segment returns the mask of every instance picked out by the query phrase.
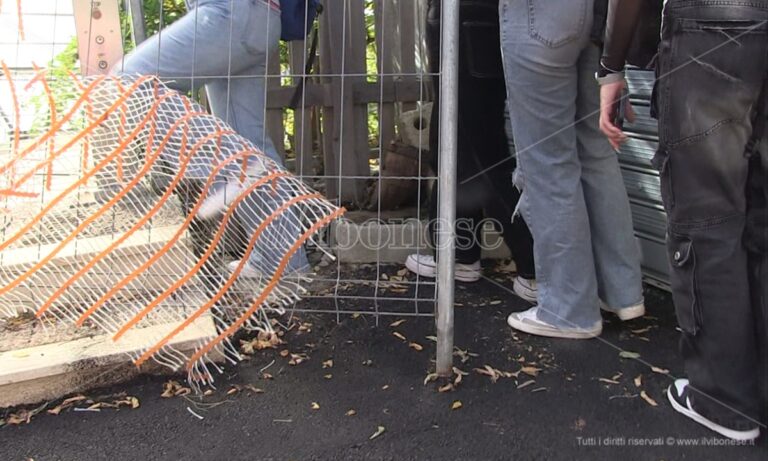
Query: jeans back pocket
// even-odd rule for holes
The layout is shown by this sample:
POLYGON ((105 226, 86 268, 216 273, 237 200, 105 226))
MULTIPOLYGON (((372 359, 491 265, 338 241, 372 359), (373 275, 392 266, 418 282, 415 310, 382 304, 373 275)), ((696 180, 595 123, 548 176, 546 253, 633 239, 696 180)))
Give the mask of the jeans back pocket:
POLYGON ((587 26, 591 27, 591 19, 587 13, 592 2, 587 0, 528 0, 528 14, 529 32, 532 37, 552 48, 561 46, 584 37, 587 26))

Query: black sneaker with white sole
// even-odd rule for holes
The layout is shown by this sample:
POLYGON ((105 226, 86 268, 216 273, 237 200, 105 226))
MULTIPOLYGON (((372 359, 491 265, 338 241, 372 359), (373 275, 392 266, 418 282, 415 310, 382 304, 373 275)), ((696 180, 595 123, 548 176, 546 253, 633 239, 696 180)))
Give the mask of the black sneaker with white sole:
POLYGON ((677 379, 667 390, 668 399, 675 410, 702 425, 724 436, 734 440, 745 441, 749 441, 758 438, 760 434, 759 427, 755 427, 747 430, 738 430, 726 427, 712 421, 700 414, 692 407, 689 396, 689 389, 686 388, 689 384, 689 379, 677 379))

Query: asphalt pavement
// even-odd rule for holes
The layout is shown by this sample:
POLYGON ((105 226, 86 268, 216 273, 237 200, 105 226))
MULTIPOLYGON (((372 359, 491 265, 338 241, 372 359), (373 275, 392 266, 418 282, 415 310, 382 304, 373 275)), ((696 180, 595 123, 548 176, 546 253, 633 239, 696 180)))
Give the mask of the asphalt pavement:
MULTIPOLYGON (((45 412, 62 404, 54 401, 27 423, 0 427, 0 460, 390 460, 426 459, 445 460, 503 459, 536 460, 768 460, 768 439, 765 435, 754 445, 737 446, 672 411, 664 392, 674 376, 683 376, 670 295, 650 287, 646 290, 648 317, 624 323, 606 314, 604 332, 600 340, 553 340, 512 333, 505 321, 507 314, 529 306, 488 280, 457 288, 455 376, 450 380, 429 381, 434 364, 434 319, 426 317, 380 317, 378 326, 374 317, 304 313, 291 318, 281 346, 255 352, 239 366, 228 366, 205 397, 186 395, 162 397, 171 378, 184 387, 183 377, 145 377, 107 389, 96 389, 83 395, 94 402, 136 401, 137 409, 127 405, 114 409, 82 401, 54 415, 45 412)), ((305 307, 332 308, 332 301, 312 300, 305 307)), ((5 419, 26 409, 4 409, 0 414, 5 419)))

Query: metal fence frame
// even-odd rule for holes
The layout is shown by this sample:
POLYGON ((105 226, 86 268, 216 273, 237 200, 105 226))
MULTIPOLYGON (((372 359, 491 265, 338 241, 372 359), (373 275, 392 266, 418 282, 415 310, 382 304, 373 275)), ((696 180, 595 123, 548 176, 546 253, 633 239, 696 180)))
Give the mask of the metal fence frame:
MULTIPOLYGON (((453 225, 455 221, 457 150, 458 95, 459 0, 443 0, 442 9, 440 88, 435 90, 440 92, 440 132, 439 137, 440 153, 437 185, 439 190, 438 221, 443 224, 439 232, 436 252, 437 266, 435 317, 437 333, 437 361, 436 372, 445 377, 452 373, 454 324, 454 304, 455 230, 453 225)), ((130 14, 132 35, 137 44, 146 38, 143 19, 144 13, 142 0, 123 0, 125 10, 130 14)), ((345 12, 341 24, 333 24, 341 17, 326 15, 322 20, 327 28, 335 27, 341 43, 333 44, 333 37, 329 34, 321 44, 326 50, 344 48, 343 42, 347 33, 346 6, 351 0, 340 0, 345 2, 344 8, 345 12)), ((293 63, 302 67, 306 60, 306 44, 300 42, 291 46, 293 63)), ((330 73, 323 69, 321 73, 331 75, 340 72, 343 80, 346 63, 342 56, 331 62, 330 73)), ((342 83, 340 93, 333 93, 332 97, 339 100, 338 110, 343 113, 351 102, 345 101, 344 88, 350 88, 342 83)), ((334 133, 334 139, 347 136, 342 123, 334 133)), ((379 66, 379 77, 386 75, 389 69, 379 66)), ((283 93, 279 99, 285 103, 288 93, 278 88, 283 93)), ((340 168, 338 180, 345 179, 344 169, 340 168)), ((360 180, 354 173, 345 178, 351 180, 360 180)), ((378 103, 384 103, 383 85, 378 103)), ((304 87, 302 96, 306 101, 308 91, 304 87)), ((318 96, 310 89, 310 99, 318 96)), ((401 93, 410 90, 401 85, 401 93)), ((299 109, 303 120, 306 111, 299 109)), ((352 98, 351 92, 347 92, 346 98, 352 98)), ((380 150, 386 141, 380 140, 380 150)), ((423 91, 419 82, 420 99, 423 91)), ((298 77, 294 72, 287 77, 298 77)), ((273 66, 270 71, 281 70, 273 66)), ((384 314, 377 309, 376 315, 384 314)), ((390 0, 379 0, 385 3, 390 0)), ((388 135, 380 133, 384 138, 388 135)))

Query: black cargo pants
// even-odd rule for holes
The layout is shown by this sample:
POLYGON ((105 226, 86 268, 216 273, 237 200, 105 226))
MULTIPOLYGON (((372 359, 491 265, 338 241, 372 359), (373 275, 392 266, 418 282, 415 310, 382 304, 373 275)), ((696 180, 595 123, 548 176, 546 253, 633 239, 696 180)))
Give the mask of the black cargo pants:
POLYGON ((692 389, 691 400, 694 409, 708 418, 725 426, 739 429, 754 428, 757 421, 765 418, 765 318, 767 277, 766 254, 768 231, 766 224, 766 162, 760 162, 760 152, 748 155, 750 140, 766 121, 757 117, 768 68, 768 1, 704 0, 669 0, 665 8, 654 101, 659 124, 660 146, 654 161, 661 174, 662 195, 668 216, 668 250, 672 271, 671 280, 677 317, 682 332, 681 350, 692 389))

